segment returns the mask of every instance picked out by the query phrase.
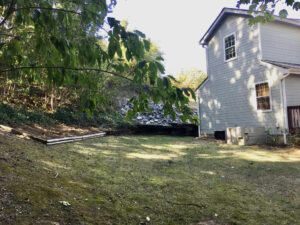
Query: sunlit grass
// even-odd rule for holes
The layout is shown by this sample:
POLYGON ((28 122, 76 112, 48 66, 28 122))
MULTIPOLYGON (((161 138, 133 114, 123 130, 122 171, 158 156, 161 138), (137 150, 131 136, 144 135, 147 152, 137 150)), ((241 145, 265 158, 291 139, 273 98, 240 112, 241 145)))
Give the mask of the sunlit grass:
POLYGON ((260 162, 300 162, 300 149, 296 149, 292 151, 282 150, 279 151, 261 150, 246 149, 242 150, 238 149, 235 146, 235 150, 222 150, 218 151, 214 154, 201 153, 197 155, 197 158, 210 159, 216 159, 235 158, 244 159, 244 160, 260 162))
POLYGON ((41 160, 40 162, 48 166, 48 167, 62 169, 70 169, 70 168, 64 165, 63 165, 53 162, 41 160))
POLYGON ((141 146, 149 149, 159 150, 176 151, 183 149, 185 149, 187 146, 181 143, 182 144, 170 144, 159 146, 158 146, 154 144, 153 145, 147 144, 141 144, 141 146))
POLYGON ((299 194, 300 180, 300 169, 299 150, 293 149, 270 150, 262 147, 245 147, 225 145, 186 137, 146 136, 134 136, 108 137, 57 146, 47 147, 33 142, 0 135, 0 155, 8 159, 0 161, 0 189, 13 193, 9 204, 5 203, 5 215, 16 215, 13 224, 120 224, 196 224, 201 221, 213 221, 218 224, 239 224, 243 225, 276 224, 297 224, 300 219, 300 198, 299 194), (71 206, 63 206, 60 201, 68 201, 71 206), (16 213, 16 207, 24 213, 16 213), (150 217, 150 222, 146 222, 146 217, 150 217))
POLYGON ((200 171, 200 173, 212 175, 216 175, 216 172, 210 171, 200 171))
POLYGON ((250 150, 241 151, 235 150, 230 151, 226 150, 224 151, 218 151, 218 153, 228 155, 226 154, 230 154, 230 157, 235 157, 247 160, 255 161, 260 162, 300 162, 300 149, 289 152, 284 150, 276 151, 270 151, 252 150, 248 149, 250 150))
POLYGON ((127 158, 131 158, 148 159, 169 160, 173 158, 176 158, 180 155, 178 154, 155 154, 139 153, 130 153, 126 155, 127 158))

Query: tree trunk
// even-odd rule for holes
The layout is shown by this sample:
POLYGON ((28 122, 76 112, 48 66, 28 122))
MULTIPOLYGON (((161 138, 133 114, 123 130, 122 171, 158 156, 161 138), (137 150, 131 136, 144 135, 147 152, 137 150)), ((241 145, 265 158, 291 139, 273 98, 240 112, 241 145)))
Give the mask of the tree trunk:
POLYGON ((50 100, 51 110, 54 111, 54 100, 55 96, 54 93, 54 89, 52 85, 51 91, 51 95, 50 100))

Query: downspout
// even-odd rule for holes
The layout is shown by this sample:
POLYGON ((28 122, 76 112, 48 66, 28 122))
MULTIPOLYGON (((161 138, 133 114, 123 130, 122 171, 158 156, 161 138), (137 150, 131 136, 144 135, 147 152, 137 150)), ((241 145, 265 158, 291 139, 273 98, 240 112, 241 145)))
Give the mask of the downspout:
POLYGON ((197 99, 197 111, 199 124, 198 125, 198 137, 201 137, 201 118, 200 111, 201 113, 200 108, 200 91, 198 88, 197 99))
MULTIPOLYGON (((200 86, 204 84, 208 78, 208 76, 203 82, 198 88, 197 93, 197 111, 199 124, 198 125, 198 137, 201 137, 201 117, 200 100, 200 86)), ((206 57, 206 65, 208 68, 208 64, 207 49, 207 44, 205 43, 201 43, 201 41, 200 39, 199 43, 204 49, 205 47, 206 57)), ((208 75, 208 73, 206 74, 208 75)))
POLYGON ((284 119, 283 117, 284 131, 283 135, 284 141, 285 146, 287 143, 287 134, 288 130, 287 119, 287 113, 286 108, 287 110, 286 96, 285 79, 289 74, 288 72, 281 80, 282 95, 283 107, 283 111, 284 119))

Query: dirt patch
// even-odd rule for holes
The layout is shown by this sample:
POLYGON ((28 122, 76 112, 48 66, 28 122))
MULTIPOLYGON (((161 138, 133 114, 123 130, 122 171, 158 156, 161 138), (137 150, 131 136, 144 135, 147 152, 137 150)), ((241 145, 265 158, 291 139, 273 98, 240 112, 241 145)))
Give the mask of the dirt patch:
POLYGON ((195 138, 200 141, 198 142, 202 141, 201 142, 205 141, 210 142, 214 142, 222 144, 226 144, 226 141, 224 140, 218 140, 213 137, 208 137, 210 136, 205 137, 207 136, 204 136, 200 137, 195 138))
MULTIPOLYGON (((14 219, 15 215, 11 214, 7 215, 4 211, 4 209, 11 207, 13 204, 11 199, 13 195, 12 193, 8 192, 7 192, 5 188, 1 188, 0 191, 0 223, 3 224, 7 224, 11 223, 14 219)), ((1 176, 0 178, 1 180, 1 176)))
MULTIPOLYGON (((86 127, 72 126, 68 126, 63 124, 59 124, 49 127, 43 127, 37 124, 29 125, 17 125, 15 124, 9 127, 0 126, 0 132, 7 132, 5 133, 11 132, 11 127, 17 131, 17 135, 20 131, 20 133, 24 133, 29 134, 36 137, 47 140, 49 139, 58 138, 70 137, 86 135, 98 133, 102 132, 104 131, 96 127, 86 127)), ((12 131, 13 134, 15 132, 13 131, 12 131)))

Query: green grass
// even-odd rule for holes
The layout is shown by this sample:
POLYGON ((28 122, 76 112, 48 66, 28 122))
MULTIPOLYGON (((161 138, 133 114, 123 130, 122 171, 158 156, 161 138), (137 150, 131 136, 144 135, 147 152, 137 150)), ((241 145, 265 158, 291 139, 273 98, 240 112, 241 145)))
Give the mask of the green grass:
POLYGON ((108 137, 52 147, 48 147, 29 141, 0 135, 0 195, 3 206, 0 200, 0 224, 54 224, 54 222, 62 224, 196 224, 201 221, 214 221, 218 224, 268 225, 300 224, 300 151, 272 150, 255 147, 237 147, 183 137, 149 136, 132 136, 108 137), (63 206, 59 201, 68 201, 71 206, 63 206), (146 217, 150 217, 150 222, 146 222, 146 217))

